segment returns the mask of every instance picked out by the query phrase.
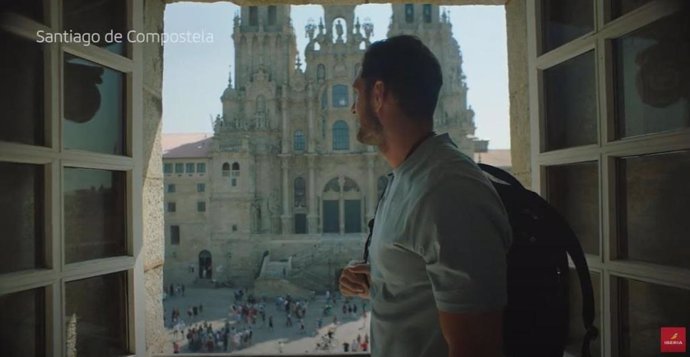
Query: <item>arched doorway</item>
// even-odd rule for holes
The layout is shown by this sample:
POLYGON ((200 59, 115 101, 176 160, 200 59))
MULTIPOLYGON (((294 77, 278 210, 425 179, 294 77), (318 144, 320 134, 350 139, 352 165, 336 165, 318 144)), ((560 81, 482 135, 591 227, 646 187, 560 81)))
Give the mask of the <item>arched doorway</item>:
POLYGON ((211 279, 213 271, 212 264, 212 257, 210 251, 204 250, 199 253, 199 278, 204 279, 211 279))

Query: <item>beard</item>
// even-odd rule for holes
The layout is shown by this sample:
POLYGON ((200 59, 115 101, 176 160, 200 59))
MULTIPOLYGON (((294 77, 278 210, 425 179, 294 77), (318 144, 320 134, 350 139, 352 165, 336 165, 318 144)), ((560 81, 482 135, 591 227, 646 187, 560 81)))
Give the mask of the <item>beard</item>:
POLYGON ((365 104, 364 112, 361 117, 360 126, 357 135, 357 140, 361 143, 366 145, 377 146, 382 145, 384 141, 382 124, 376 115, 369 102, 365 104))

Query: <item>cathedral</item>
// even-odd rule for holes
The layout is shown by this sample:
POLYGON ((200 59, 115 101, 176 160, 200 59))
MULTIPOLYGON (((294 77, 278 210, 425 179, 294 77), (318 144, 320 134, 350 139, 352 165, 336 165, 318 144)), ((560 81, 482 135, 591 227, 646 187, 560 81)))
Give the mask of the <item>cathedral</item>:
MULTIPOLYGON (((303 286, 319 282, 332 287, 337 270, 351 259, 358 258, 369 220, 374 214, 378 196, 386 183, 385 174, 391 170, 375 148, 357 142, 358 119, 350 112, 354 94, 352 84, 359 71, 361 59, 372 38, 374 24, 355 17, 355 5, 324 6, 324 17, 306 25, 307 46, 303 49, 305 64, 300 62, 288 4, 272 6, 243 6, 234 20, 233 38, 235 51, 234 84, 231 79, 221 96, 222 112, 215 119, 213 136, 164 141, 164 167, 166 191, 166 281, 188 283, 201 280, 229 281, 237 285, 251 285, 256 279, 271 275, 303 286)), ((471 157, 475 146, 473 113, 467 102, 467 88, 462 69, 462 58, 447 15, 436 4, 394 4, 387 35, 414 34, 430 47, 439 60, 443 71, 443 83, 434 119, 437 133, 448 132, 461 149, 471 157)))

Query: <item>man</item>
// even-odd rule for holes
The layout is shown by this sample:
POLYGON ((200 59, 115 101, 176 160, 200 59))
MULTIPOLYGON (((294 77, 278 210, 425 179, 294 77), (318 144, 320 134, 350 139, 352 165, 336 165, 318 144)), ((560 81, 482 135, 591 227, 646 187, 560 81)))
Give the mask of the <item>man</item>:
POLYGON ((447 135, 435 135, 433 131, 433 115, 442 82, 440 65, 432 53, 414 36, 398 36, 372 44, 365 53, 360 74, 353 85, 358 97, 353 104, 352 112, 358 116, 360 127, 357 137, 360 142, 376 146, 393 169, 385 192, 378 206, 370 249, 370 261, 347 265, 340 279, 340 289, 344 295, 371 298, 371 357, 466 357, 501 356, 502 310, 506 302, 506 254, 511 242, 511 231, 505 210, 497 194, 476 165, 468 157, 461 153, 447 135))

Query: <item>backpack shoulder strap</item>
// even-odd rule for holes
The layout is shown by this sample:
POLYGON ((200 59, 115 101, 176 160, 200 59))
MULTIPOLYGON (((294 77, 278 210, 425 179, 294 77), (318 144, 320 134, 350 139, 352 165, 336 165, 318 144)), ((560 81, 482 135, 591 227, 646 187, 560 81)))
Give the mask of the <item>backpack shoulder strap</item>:
POLYGON ((594 297, 591 279, 585 256, 582 248, 574 232, 563 216, 558 213, 548 202, 546 205, 546 211, 554 223, 554 227, 558 227, 558 234, 561 235, 567 252, 574 264, 579 278, 582 301, 582 315, 584 326, 586 331, 581 348, 582 357, 591 357, 590 346, 591 342, 598 337, 599 333, 598 329, 593 325, 594 321, 594 297))
POLYGON ((504 170, 487 164, 479 163, 477 164, 481 170, 500 180, 505 182, 512 186, 519 188, 524 188, 522 184, 513 176, 511 174, 504 170))

